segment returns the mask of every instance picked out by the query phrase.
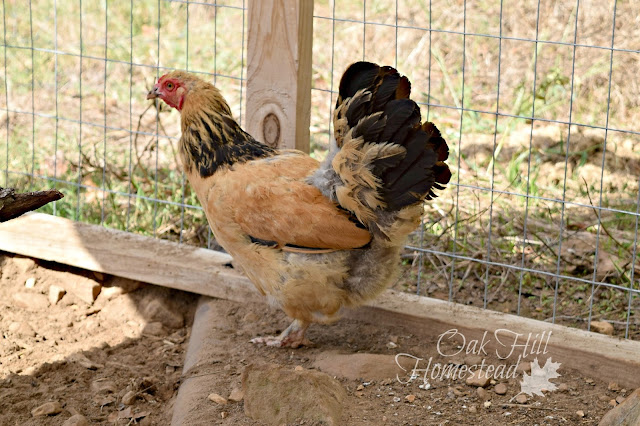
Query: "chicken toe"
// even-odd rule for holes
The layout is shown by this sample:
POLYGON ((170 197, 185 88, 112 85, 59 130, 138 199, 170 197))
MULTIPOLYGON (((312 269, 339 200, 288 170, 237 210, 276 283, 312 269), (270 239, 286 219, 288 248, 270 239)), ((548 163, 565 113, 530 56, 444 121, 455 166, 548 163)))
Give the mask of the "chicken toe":
POLYGON ((250 340, 251 343, 258 344, 263 344, 267 346, 285 348, 297 348, 301 346, 305 346, 309 347, 315 345, 311 341, 304 336, 307 328, 309 327, 309 323, 295 319, 279 336, 271 336, 257 337, 250 340))

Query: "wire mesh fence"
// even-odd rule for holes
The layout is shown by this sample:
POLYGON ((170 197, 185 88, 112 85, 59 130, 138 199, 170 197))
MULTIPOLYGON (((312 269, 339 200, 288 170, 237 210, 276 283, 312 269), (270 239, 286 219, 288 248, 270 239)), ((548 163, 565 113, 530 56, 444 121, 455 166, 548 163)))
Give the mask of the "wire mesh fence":
MULTIPOLYGON (((413 82, 413 98, 421 105, 424 118, 436 123, 450 145, 451 185, 434 201, 426 204, 423 224, 411 237, 403 257, 403 274, 394 285, 396 289, 587 329, 593 321, 605 320, 614 325, 616 335, 637 339, 640 334, 637 259, 640 166, 639 119, 640 30, 634 24, 640 5, 626 1, 548 0, 396 0, 316 1, 314 13, 311 139, 312 155, 321 160, 326 154, 331 133, 331 114, 341 73, 352 62, 363 59, 395 66, 413 82)), ((7 0, 2 2, 3 32, 0 110, 4 119, 0 137, 0 167, 3 185, 20 189, 54 187, 66 194, 64 199, 47 208, 50 214, 201 246, 216 247, 202 212, 175 159, 179 129, 178 113, 145 101, 145 94, 158 76, 171 69, 185 69, 205 76, 221 89, 239 120, 243 120, 246 67, 247 4, 242 0, 212 2, 179 0, 40 0, 27 3, 7 0)))

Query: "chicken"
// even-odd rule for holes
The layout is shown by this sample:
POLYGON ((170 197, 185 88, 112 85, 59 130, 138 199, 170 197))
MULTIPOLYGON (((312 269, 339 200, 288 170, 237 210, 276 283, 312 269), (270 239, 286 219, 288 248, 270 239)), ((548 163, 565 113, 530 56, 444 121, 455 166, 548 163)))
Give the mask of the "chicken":
POLYGON ((260 292, 294 320, 279 336, 257 337, 251 342, 280 347, 295 347, 312 344, 304 335, 310 323, 329 323, 338 319, 343 308, 358 306, 380 294, 396 278, 401 250, 407 237, 419 224, 425 199, 431 199, 449 182, 451 174, 447 165, 448 147, 435 125, 428 122, 422 124, 419 106, 409 98, 411 83, 393 68, 359 61, 348 68, 341 79, 336 107, 333 115, 334 137, 328 157, 321 163, 300 151, 274 149, 257 141, 240 127, 223 97, 213 85, 187 72, 174 71, 162 76, 147 95, 147 99, 159 98, 181 112, 181 134, 179 153, 185 172, 205 211, 208 221, 219 244, 231 254, 260 292))

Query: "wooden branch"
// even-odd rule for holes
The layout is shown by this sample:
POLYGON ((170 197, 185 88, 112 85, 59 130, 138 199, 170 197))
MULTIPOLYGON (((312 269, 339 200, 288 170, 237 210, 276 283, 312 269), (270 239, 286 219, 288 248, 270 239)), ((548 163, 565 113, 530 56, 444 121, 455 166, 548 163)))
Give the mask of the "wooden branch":
MULTIPOLYGON (((260 295, 248 279, 230 266, 232 258, 227 254, 105 228, 38 213, 32 213, 0 225, 0 250, 52 261, 182 290, 243 303, 250 302, 266 303, 266 298, 260 295)), ((439 335, 451 329, 457 329, 468 339, 482 340, 485 331, 493 341, 485 347, 489 353, 498 349, 492 333, 502 328, 522 335, 520 343, 524 343, 528 334, 552 333, 549 343, 549 354, 555 362, 561 362, 564 368, 571 368, 605 381, 614 381, 625 387, 634 388, 640 386, 640 342, 621 339, 517 316, 391 290, 387 291, 367 306, 347 311, 344 317, 379 324, 393 325, 405 327, 418 339, 436 341, 439 335)))
POLYGON ((251 0, 248 5, 249 24, 247 54, 247 76, 246 125, 247 131, 259 140, 271 146, 299 150, 309 152, 309 135, 311 92, 311 64, 313 21, 313 0, 251 0))
POLYGON ((51 190, 23 193, 16 193, 14 189, 10 188, 4 188, 0 187, 0 222, 4 222, 18 217, 25 213, 39 208, 53 201, 63 198, 63 194, 56 190, 51 190))

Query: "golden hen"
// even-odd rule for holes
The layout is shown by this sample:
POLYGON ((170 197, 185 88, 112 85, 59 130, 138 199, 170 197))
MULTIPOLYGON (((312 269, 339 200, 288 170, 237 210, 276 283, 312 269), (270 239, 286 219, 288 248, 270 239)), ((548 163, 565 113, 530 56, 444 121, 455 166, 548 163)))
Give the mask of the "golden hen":
POLYGON ((327 158, 321 163, 300 151, 274 149, 257 141, 243 130, 233 118, 228 104, 213 85, 189 73, 177 71, 162 76, 146 98, 159 98, 181 112, 180 156, 186 174, 202 205, 217 240, 233 257, 262 294, 294 320, 290 326, 278 336, 254 338, 251 342, 283 347, 296 347, 310 344, 304 333, 312 322, 326 323, 338 319, 341 308, 358 306, 378 295, 393 281, 398 269, 399 255, 407 236, 419 225, 423 200, 435 197, 434 189, 442 189, 452 176, 447 165, 448 146, 433 123, 422 123, 419 106, 410 99, 410 82, 393 68, 359 61, 350 66, 342 76, 333 120, 335 137, 327 158))

